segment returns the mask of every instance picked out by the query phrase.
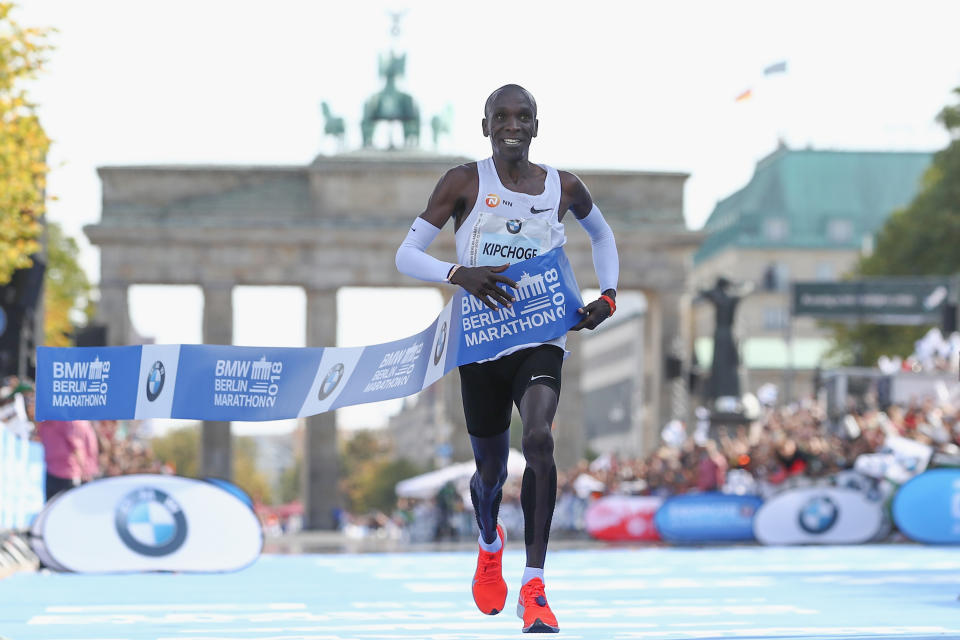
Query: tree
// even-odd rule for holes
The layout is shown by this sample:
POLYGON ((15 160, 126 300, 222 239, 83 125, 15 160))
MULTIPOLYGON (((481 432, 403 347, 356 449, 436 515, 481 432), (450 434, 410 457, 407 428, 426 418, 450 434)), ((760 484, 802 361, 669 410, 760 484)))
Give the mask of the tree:
POLYGON ((342 485, 348 511, 355 513, 365 513, 375 509, 388 513, 396 506, 395 486, 397 482, 423 472, 423 469, 406 460, 395 460, 388 442, 381 432, 370 430, 363 430, 353 433, 351 438, 344 443, 341 457, 342 485))
POLYGON ((270 484, 263 473, 256 468, 257 443, 252 437, 233 437, 233 481, 248 494, 257 504, 272 504, 272 493, 270 484))
MULTIPOLYGON (((854 277, 886 276, 950 275, 960 273, 960 155, 960 104, 945 107, 937 117, 951 136, 950 145, 935 154, 931 165, 925 174, 919 192, 910 204, 892 214, 877 234, 874 253, 860 259, 854 271, 854 277)), ((872 364, 881 354, 908 356, 912 351, 914 342, 930 328, 870 325, 855 326, 834 326, 836 347, 833 352, 848 362, 859 361, 872 364)), ((960 98, 959 87, 953 91, 960 98)))
MULTIPOLYGON (((189 477, 200 477, 199 459, 200 441, 199 427, 190 426, 171 430, 161 436, 153 438, 151 443, 155 456, 163 462, 171 464, 178 475, 189 477)), ((264 474, 256 468, 256 454, 257 448, 255 440, 249 437, 234 437, 233 442, 233 469, 234 482, 257 502, 269 504, 272 498, 271 488, 264 474)))
POLYGON ((170 430, 163 435, 153 438, 151 442, 152 448, 157 459, 172 465, 176 474, 188 477, 197 477, 199 469, 199 455, 200 439, 199 428, 191 426, 170 430))
POLYGON ((301 498, 301 480, 303 459, 301 455, 297 455, 292 465, 282 471, 278 480, 277 497, 277 501, 281 504, 286 504, 301 498))
POLYGON ((7 284, 15 270, 32 266, 31 256, 39 251, 45 202, 46 176, 48 172, 46 157, 50 142, 23 87, 24 81, 34 78, 44 65, 47 53, 52 49, 47 40, 50 29, 23 28, 10 17, 15 3, 0 1, 0 284, 7 284))
POLYGON ((78 261, 79 249, 75 240, 65 234, 57 223, 47 223, 47 264, 44 279, 44 343, 48 346, 71 346, 70 336, 74 331, 76 320, 83 320, 82 324, 87 324, 93 315, 93 307, 90 298, 91 286, 86 274, 81 268, 78 261))

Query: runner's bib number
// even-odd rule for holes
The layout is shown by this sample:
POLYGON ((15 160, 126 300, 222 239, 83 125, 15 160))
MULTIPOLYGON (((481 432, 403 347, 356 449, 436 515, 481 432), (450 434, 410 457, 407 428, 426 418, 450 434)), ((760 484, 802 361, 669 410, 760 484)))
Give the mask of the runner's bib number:
POLYGON ((481 211, 471 233, 469 249, 469 266, 494 266, 529 259, 545 253, 550 249, 548 243, 551 235, 550 222, 545 218, 511 219, 481 211))

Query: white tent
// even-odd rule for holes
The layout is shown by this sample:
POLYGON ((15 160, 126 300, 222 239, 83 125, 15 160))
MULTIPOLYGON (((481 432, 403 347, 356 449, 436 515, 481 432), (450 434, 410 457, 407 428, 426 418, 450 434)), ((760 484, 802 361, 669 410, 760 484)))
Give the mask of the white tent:
MULTIPOLYGON (((397 497, 425 499, 432 498, 447 482, 453 482, 460 493, 465 488, 476 469, 474 461, 455 464, 398 482, 395 489, 397 497)), ((508 478, 521 478, 525 467, 525 460, 522 454, 515 449, 510 449, 507 466, 508 478)))

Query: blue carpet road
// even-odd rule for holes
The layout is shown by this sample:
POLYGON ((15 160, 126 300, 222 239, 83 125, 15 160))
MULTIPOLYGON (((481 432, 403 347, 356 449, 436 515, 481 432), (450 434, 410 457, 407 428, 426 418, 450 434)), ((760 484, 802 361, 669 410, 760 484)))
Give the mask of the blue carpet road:
MULTIPOLYGON (((472 553, 437 553, 263 556, 252 567, 238 573, 207 575, 173 574, 100 575, 16 574, 0 582, 0 636, 12 640, 391 640, 398 639, 480 640, 522 637, 515 607, 523 561, 522 551, 507 549, 503 567, 510 591, 505 612, 485 617, 474 608, 469 589, 476 556, 472 553)), ((960 638, 960 548, 905 545, 806 547, 648 548, 550 552, 547 568, 547 595, 560 623, 561 637, 571 639, 874 639, 960 638)))

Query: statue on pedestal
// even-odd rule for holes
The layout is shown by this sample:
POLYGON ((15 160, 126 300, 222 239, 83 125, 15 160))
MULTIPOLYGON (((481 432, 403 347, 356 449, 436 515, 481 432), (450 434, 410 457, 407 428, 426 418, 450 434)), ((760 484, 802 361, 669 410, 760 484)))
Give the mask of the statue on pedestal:
MULTIPOLYGON (((385 81, 384 88, 370 97, 365 103, 361 127, 364 148, 370 148, 373 143, 374 130, 378 121, 398 121, 402 124, 404 138, 403 147, 412 148, 419 146, 420 118, 419 108, 412 96, 399 90, 396 85, 397 79, 405 74, 405 54, 398 55, 391 50, 387 56, 380 55, 379 74, 385 81)), ((394 37, 399 36, 399 23, 402 13, 391 14, 394 23, 391 32, 394 37)), ((391 140, 390 148, 394 148, 391 140)))
POLYGON ((741 396, 739 373, 740 360, 733 332, 733 325, 736 308, 741 299, 753 291, 753 283, 745 283, 735 288, 729 279, 721 276, 717 278, 716 284, 712 289, 699 291, 696 301, 704 299, 711 302, 715 309, 715 328, 713 342, 713 353, 710 379, 706 391, 706 397, 715 402, 720 399, 732 398, 736 404, 741 396))

